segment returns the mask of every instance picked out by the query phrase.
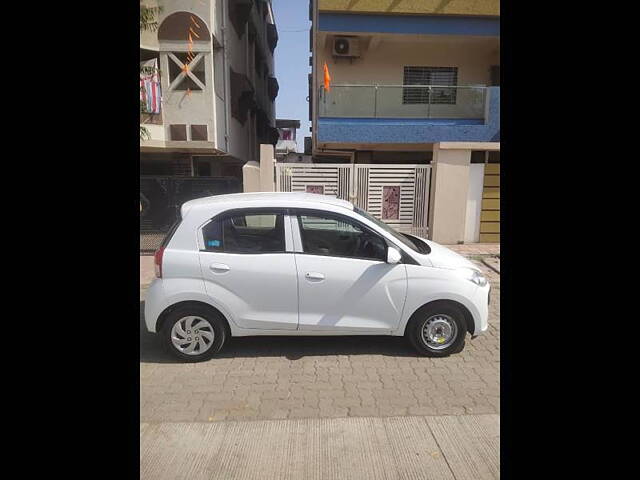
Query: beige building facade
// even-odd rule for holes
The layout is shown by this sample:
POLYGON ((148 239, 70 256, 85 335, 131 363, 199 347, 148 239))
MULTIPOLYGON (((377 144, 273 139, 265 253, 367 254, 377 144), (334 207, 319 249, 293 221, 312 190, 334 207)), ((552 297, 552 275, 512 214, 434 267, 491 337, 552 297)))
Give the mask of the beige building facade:
POLYGON ((204 0, 196 2, 185 0, 148 0, 146 6, 159 7, 157 30, 140 32, 140 65, 155 65, 158 70, 158 113, 141 114, 141 124, 148 134, 140 138, 141 175, 235 176, 242 181, 242 165, 249 161, 259 161, 259 144, 275 144, 277 137, 275 126, 275 100, 278 90, 273 57, 277 41, 277 31, 270 1, 204 0))
POLYGON ((315 0, 310 11, 313 26, 311 34, 310 117, 312 121, 312 153, 315 162, 398 165, 429 165, 431 174, 430 191, 425 194, 424 202, 428 205, 428 234, 431 239, 446 244, 499 241, 500 81, 500 22, 498 1, 457 0, 453 2, 375 0, 354 2, 335 0, 315 0))

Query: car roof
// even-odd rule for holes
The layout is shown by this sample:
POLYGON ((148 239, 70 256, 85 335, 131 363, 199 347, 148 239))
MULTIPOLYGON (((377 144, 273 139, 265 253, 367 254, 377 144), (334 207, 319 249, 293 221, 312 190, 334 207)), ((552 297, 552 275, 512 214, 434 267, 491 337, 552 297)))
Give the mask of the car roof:
POLYGON ((207 210, 213 207, 217 210, 222 209, 226 209, 232 206, 237 208, 248 207, 288 207, 292 208, 297 207, 303 208, 320 207, 324 205, 329 205, 341 207, 353 210, 353 205, 347 201, 326 195, 298 192, 253 192, 249 193, 241 193, 217 195, 188 201, 183 204, 181 210, 181 214, 183 219, 190 210, 207 210))

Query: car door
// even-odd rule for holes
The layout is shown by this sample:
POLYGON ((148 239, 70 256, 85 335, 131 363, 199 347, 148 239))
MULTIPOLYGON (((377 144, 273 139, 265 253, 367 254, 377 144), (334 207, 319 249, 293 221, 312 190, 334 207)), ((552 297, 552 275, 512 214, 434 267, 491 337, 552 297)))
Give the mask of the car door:
POLYGON ((298 322, 297 273, 292 247, 290 223, 284 209, 239 209, 217 216, 201 228, 201 249, 199 254, 201 269, 207 293, 215 304, 221 306, 239 327, 247 329, 276 330, 296 330, 298 322))
POLYGON ((298 274, 299 310, 299 329, 337 333, 362 332, 387 333, 397 327, 401 317, 407 289, 406 269, 404 264, 386 264, 387 243, 383 237, 351 217, 319 210, 297 210, 291 218, 296 252, 295 256, 298 274))

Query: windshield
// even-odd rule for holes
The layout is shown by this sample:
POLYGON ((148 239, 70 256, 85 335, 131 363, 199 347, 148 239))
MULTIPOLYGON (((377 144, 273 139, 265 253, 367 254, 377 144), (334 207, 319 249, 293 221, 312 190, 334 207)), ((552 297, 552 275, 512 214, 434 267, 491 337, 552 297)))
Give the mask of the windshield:
POLYGON ((391 227, 358 207, 354 207, 354 211, 364 217, 371 221, 384 230, 390 234, 399 241, 399 242, 417 252, 420 252, 421 250, 412 240, 403 234, 396 231, 391 227))

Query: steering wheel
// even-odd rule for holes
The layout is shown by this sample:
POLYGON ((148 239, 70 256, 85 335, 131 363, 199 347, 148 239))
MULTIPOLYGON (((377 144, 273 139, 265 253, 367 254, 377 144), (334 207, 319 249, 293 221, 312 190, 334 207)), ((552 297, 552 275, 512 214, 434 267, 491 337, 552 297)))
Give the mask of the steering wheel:
POLYGON ((380 258, 380 257, 384 258, 384 246, 382 253, 380 250, 380 246, 378 243, 378 239, 374 237, 366 237, 362 244, 362 251, 367 257, 372 258, 380 258))
POLYGON ((320 240, 315 243, 315 249, 317 249, 320 253, 324 254, 328 254, 331 250, 331 246, 327 243, 324 241, 320 240))
POLYGON ((375 248, 373 243, 369 237, 367 237, 364 241, 362 245, 362 250, 366 257, 375 257, 374 252, 375 248))

